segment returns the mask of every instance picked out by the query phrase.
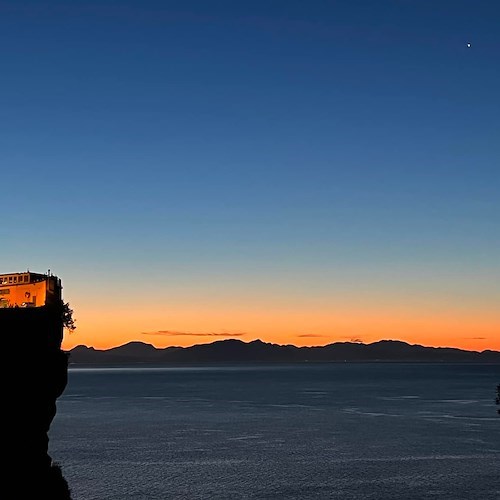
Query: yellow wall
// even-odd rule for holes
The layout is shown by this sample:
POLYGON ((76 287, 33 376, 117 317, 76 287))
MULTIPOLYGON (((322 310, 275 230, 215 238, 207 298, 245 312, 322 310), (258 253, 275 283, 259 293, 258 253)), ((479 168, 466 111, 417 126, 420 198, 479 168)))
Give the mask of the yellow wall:
POLYGON ((60 292, 54 279, 50 278, 48 280, 39 282, 4 286, 0 286, 0 300, 3 302, 0 307, 13 307, 17 306, 21 307, 23 303, 28 302, 37 307, 46 305, 60 298, 60 292))

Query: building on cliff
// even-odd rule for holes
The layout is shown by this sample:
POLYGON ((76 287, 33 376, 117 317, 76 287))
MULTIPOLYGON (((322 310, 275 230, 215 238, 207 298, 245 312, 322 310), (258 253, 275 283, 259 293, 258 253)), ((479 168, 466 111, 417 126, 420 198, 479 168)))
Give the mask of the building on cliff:
POLYGON ((49 272, 42 274, 28 272, 0 274, 0 334, 2 338, 2 350, 5 360, 5 381, 2 401, 4 429, 8 429, 8 435, 2 442, 2 455, 6 457, 0 489, 0 498, 48 498, 52 500, 71 500, 69 488, 62 475, 62 471, 49 453, 49 431, 57 410, 56 403, 67 385, 68 354, 61 349, 64 325, 64 307, 61 280, 49 272))
POLYGON ((60 303, 62 296, 62 287, 60 279, 49 272, 45 274, 33 273, 28 271, 22 273, 0 274, 0 308, 25 307, 38 307, 60 303))

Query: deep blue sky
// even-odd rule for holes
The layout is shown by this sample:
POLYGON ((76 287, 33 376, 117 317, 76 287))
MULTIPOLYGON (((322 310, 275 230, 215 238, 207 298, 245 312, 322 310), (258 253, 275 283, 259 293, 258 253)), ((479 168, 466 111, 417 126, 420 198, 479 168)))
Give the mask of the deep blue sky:
POLYGON ((3 217, 0 272, 52 269, 66 278, 68 293, 77 300, 87 291, 82 282, 104 276, 103 294, 124 282, 124 268, 138 280, 160 276, 170 288, 205 293, 244 293, 246 283, 257 290, 274 285, 277 294, 285 294, 297 283, 329 294, 372 284, 372 293, 397 297, 409 287, 424 296, 428 280, 437 282, 429 293, 443 296, 472 286, 471 298, 457 297, 455 307, 467 307, 467 299, 493 305, 499 300, 500 208, 500 5, 499 1, 380 0, 352 1, 51 1, 0 1, 0 156, 3 217), (360 279, 360 268, 370 279, 360 279))

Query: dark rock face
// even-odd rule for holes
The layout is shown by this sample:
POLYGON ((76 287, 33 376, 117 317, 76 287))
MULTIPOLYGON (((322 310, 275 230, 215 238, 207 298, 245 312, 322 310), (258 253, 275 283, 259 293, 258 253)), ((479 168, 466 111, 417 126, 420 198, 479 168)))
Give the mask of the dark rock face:
POLYGON ((8 498, 34 498, 71 499, 70 491, 60 469, 48 452, 48 431, 56 413, 56 400, 63 392, 67 383, 68 355, 61 348, 63 333, 62 308, 58 306, 46 306, 37 308, 18 308, 0 309, 0 328, 4 357, 4 373, 3 428, 2 432, 3 448, 2 454, 8 465, 3 466, 5 480, 0 491, 2 497, 9 491, 8 498))

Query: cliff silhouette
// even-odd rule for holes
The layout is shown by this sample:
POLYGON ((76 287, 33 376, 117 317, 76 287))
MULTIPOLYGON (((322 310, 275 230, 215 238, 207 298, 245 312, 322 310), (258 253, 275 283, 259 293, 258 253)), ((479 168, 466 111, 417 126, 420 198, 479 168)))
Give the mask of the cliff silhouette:
POLYGON ((3 403, 3 433, 4 481, 2 481, 2 498, 28 498, 71 499, 70 490, 57 463, 53 460, 48 451, 50 426, 56 414, 56 400, 63 392, 67 384, 68 354, 61 349, 63 334, 63 303, 56 305, 28 308, 0 308, 0 330, 3 340, 5 375, 3 403))

